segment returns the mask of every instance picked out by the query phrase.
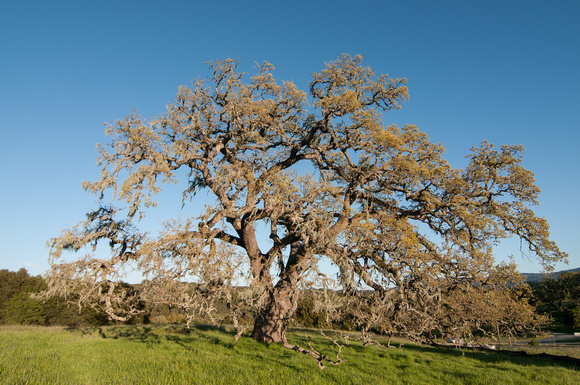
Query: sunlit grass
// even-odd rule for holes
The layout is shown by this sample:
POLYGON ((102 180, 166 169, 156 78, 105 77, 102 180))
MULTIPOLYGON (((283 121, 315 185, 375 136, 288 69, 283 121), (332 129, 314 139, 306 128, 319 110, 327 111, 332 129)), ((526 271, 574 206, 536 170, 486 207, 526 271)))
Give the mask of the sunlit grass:
MULTIPOLYGON (((464 352, 453 349, 440 349, 406 344, 403 349, 379 349, 354 342, 344 348, 342 358, 348 361, 338 366, 327 365, 326 370, 319 370, 314 359, 276 345, 262 344, 245 337, 235 343, 232 331, 212 328, 195 328, 189 331, 180 328, 162 327, 114 327, 67 330, 60 328, 5 328, 0 328, 0 382, 7 384, 270 384, 323 384, 327 383, 358 384, 580 384, 580 372, 572 365, 544 358, 515 357, 496 353, 464 352)), ((313 347, 334 358, 336 347, 312 331, 313 347)), ((289 334, 292 342, 306 342, 302 331, 289 334)))

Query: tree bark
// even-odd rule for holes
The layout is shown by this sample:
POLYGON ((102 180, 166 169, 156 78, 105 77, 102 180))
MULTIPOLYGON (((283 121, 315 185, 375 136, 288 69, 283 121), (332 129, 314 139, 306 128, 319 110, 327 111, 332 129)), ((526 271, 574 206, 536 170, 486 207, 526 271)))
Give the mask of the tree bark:
POLYGON ((288 276, 277 283, 270 295, 269 303, 259 313, 255 321, 251 337, 257 341, 271 343, 285 342, 286 338, 285 334, 290 317, 295 313, 298 303, 298 290, 296 286, 296 282, 288 276))

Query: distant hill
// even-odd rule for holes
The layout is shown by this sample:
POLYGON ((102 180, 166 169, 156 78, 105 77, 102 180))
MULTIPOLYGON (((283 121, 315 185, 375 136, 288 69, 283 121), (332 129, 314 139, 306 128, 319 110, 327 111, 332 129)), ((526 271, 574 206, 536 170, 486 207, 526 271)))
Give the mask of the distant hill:
MULTIPOLYGON (((542 273, 521 273, 521 274, 525 279, 526 283, 536 283, 542 281, 546 275, 542 273)), ((575 269, 563 270, 559 271, 548 274, 547 275, 549 277, 553 279, 558 279, 559 275, 565 272, 571 272, 573 273, 580 272, 580 268, 573 268, 575 269)))

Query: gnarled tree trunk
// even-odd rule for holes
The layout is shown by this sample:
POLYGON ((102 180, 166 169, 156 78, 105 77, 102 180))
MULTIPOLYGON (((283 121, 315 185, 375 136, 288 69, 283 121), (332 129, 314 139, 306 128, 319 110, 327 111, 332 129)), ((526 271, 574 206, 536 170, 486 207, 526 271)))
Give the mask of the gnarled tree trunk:
POLYGON ((287 328, 289 319, 295 312, 297 308, 299 292, 296 286, 296 282, 288 276, 277 283, 270 295, 269 302, 260 312, 256 318, 251 336, 255 340, 263 342, 274 343, 286 341, 285 333, 287 328))

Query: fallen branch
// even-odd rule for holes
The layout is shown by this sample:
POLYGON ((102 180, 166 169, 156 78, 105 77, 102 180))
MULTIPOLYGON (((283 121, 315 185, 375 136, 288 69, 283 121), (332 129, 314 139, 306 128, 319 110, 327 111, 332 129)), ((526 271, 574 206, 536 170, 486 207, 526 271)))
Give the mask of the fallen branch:
POLYGON ((342 345, 338 343, 338 339, 334 340, 327 336, 321 329, 321 334, 326 338, 333 342, 338 348, 338 351, 336 355, 336 360, 332 360, 331 358, 326 355, 322 354, 313 348, 312 343, 311 336, 305 335, 309 341, 308 343, 309 349, 306 349, 298 345, 292 344, 288 342, 286 338, 284 338, 283 345, 284 347, 295 351, 301 353, 308 355, 314 358, 317 362, 319 369, 325 369, 324 362, 329 363, 333 365, 337 365, 341 363, 347 361, 340 358, 340 354, 342 353, 342 348, 346 345, 348 345, 348 337, 340 336, 346 341, 342 345))

